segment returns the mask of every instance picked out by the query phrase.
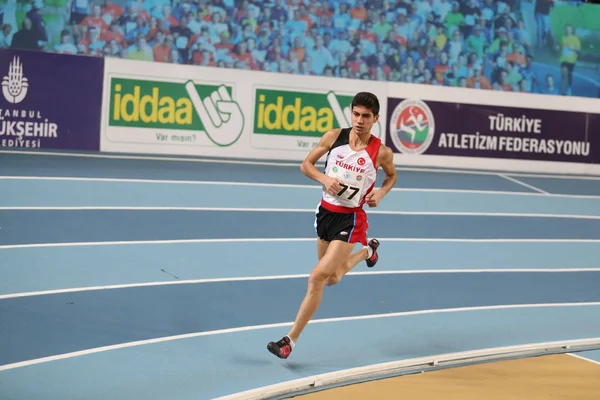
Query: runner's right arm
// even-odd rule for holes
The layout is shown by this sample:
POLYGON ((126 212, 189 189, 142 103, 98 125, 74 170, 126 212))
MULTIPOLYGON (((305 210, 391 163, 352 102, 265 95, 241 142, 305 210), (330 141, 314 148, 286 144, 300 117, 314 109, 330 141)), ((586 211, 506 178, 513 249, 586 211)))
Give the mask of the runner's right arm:
POLYGON ((301 171, 308 177, 322 184, 330 194, 335 195, 341 190, 340 181, 326 175, 318 170, 315 164, 320 158, 328 152, 340 133, 341 129, 332 129, 324 134, 315 148, 312 149, 303 162, 301 166, 301 171))

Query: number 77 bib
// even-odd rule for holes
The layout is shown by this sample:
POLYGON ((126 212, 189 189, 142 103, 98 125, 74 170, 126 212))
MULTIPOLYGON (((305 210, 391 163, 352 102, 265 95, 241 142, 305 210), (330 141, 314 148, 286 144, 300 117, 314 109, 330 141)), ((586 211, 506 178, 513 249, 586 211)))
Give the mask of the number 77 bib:
POLYGON ((335 197, 344 206, 353 208, 358 206, 361 199, 361 195, 365 181, 365 174, 352 171, 338 165, 335 165, 329 169, 327 175, 331 177, 339 179, 344 183, 339 185, 342 187, 335 197))

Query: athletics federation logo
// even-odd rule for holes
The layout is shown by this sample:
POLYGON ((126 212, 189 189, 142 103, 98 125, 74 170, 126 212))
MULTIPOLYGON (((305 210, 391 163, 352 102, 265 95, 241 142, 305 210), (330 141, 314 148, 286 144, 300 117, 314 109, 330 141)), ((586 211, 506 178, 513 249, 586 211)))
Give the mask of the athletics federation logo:
POLYGON ((400 153, 411 154, 422 154, 428 149, 433 139, 435 130, 435 124, 433 114, 425 102, 418 100, 407 99, 397 105, 392 114, 390 121, 390 134, 392 141, 400 153))
POLYGON ((23 66, 18 57, 15 56, 9 66, 8 74, 3 78, 2 85, 2 92, 5 98, 9 103, 16 104, 20 103, 26 96, 29 87, 28 80, 23 74, 23 66))

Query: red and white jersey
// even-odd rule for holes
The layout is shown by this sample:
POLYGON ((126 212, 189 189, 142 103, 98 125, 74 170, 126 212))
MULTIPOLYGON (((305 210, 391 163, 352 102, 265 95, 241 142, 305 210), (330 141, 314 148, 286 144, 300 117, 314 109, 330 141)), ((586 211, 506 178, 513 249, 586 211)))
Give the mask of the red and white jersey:
POLYGON ((365 201, 365 196, 374 189, 378 167, 376 161, 381 144, 381 139, 371 135, 371 140, 366 149, 359 151, 352 150, 349 144, 349 135, 352 128, 346 128, 341 130, 337 139, 332 146, 327 156, 324 173, 328 176, 340 179, 344 183, 338 195, 331 195, 323 188, 322 193, 322 199, 321 204, 332 211, 343 212, 353 212, 362 207, 365 201))

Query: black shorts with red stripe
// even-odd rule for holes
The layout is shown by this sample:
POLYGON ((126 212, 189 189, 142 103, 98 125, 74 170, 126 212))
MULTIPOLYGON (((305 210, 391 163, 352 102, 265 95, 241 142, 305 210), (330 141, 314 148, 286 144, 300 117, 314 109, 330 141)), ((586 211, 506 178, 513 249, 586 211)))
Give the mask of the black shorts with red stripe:
POLYGON ((358 209, 352 212, 338 212, 327 209, 320 204, 316 212, 315 223, 315 227, 318 237, 323 240, 328 241, 338 240, 349 243, 360 243, 367 246, 367 232, 368 224, 366 212, 362 209, 358 209))

